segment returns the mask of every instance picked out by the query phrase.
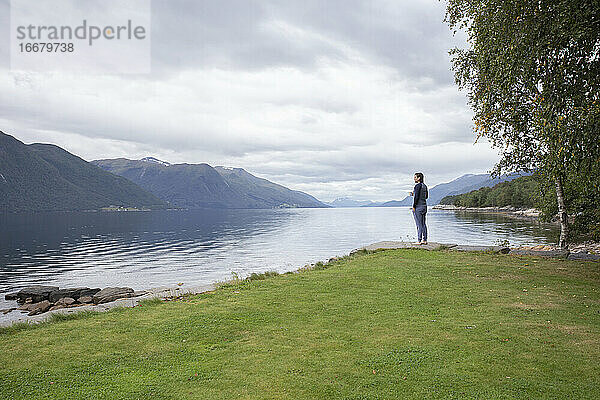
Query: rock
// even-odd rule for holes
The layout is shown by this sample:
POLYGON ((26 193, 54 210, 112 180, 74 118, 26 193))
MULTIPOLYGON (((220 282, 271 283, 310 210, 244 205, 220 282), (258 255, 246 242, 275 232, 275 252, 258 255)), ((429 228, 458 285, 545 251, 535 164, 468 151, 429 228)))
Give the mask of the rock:
POLYGON ((52 286, 47 286, 37 285, 24 288, 17 293, 18 301, 24 302, 27 298, 31 298, 33 303, 38 303, 48 299, 50 293, 59 289, 58 287, 52 286))
POLYGON ((78 299, 81 297, 92 297, 102 289, 99 288, 85 288, 85 289, 80 291, 77 297, 73 297, 76 299, 78 299))
POLYGON ((410 248, 430 250, 445 249, 449 249, 458 246, 455 244, 430 242, 425 245, 417 245, 411 242, 397 241, 380 241, 382 242, 377 242, 357 250, 358 252, 362 249, 369 250, 392 249, 408 249, 410 248))
POLYGON ((592 261, 599 261, 600 259, 600 255, 592 254, 585 252, 572 252, 574 253, 570 253, 567 257, 568 260, 573 260, 592 261))
POLYGON ((93 302, 93 298, 90 296, 81 296, 83 297, 79 297, 78 301, 83 304, 89 304, 93 302))
POLYGON ((27 304, 31 304, 34 303, 32 298, 31 297, 27 297, 25 300, 26 305, 27 304))
POLYGON ((134 296, 134 291, 132 288, 124 287, 110 287, 101 290, 93 296, 93 302, 96 304, 100 304, 110 302, 122 298, 128 298, 134 296))
POLYGON ((570 253, 566 250, 543 250, 521 249, 511 249, 509 254, 514 255, 519 255, 540 256, 545 257, 562 258, 566 258, 570 253))
POLYGON ((52 306, 48 311, 53 311, 59 309, 66 308, 62 305, 57 304, 57 305, 52 306))
POLYGON ((458 245, 450 249, 456 251, 463 251, 468 252, 466 251, 481 252, 492 252, 496 253, 507 254, 510 250, 510 248, 501 246, 495 246, 473 245, 458 245))
POLYGON ((48 311, 51 306, 51 303, 47 300, 45 300, 31 305, 30 307, 30 311, 28 315, 31 316, 43 313, 47 311, 48 311))
POLYGON ((22 311, 31 311, 31 307, 35 304, 31 303, 25 303, 18 307, 17 310, 22 311))
POLYGON ((18 298, 18 294, 16 293, 10 293, 5 295, 5 300, 9 301, 13 300, 17 300, 18 298))
POLYGON ((6 309, 1 309, 0 312, 3 314, 7 314, 17 309, 15 308, 10 308, 6 309))
POLYGON ((85 291, 89 291, 90 289, 86 287, 80 287, 78 288, 68 288, 56 290, 51 292, 48 297, 48 301, 55 303, 61 299, 67 297, 75 299, 79 298, 81 296, 81 292, 85 291))
POLYGON ((56 302, 56 305, 67 306, 69 306, 75 303, 75 299, 74 299, 70 297, 63 297, 56 302))

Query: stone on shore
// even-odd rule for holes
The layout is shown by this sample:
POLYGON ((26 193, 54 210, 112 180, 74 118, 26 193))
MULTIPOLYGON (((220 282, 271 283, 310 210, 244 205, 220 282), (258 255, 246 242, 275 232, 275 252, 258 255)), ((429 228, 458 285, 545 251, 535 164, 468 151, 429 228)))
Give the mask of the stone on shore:
POLYGON ((47 311, 48 311, 51 306, 51 303, 47 300, 46 300, 36 303, 30 305, 30 311, 28 315, 31 316, 43 313, 47 311))
POLYGON ((126 298, 133 297, 135 291, 131 288, 125 287, 110 287, 101 290, 93 296, 93 300, 94 304, 100 304, 110 302, 122 298, 126 298))
POLYGON ((54 286, 47 286, 37 285, 24 288, 17 293, 17 300, 21 302, 25 302, 27 298, 31 298, 33 303, 38 303, 48 299, 50 293, 59 289, 58 287, 54 286))
POLYGON ((514 255, 520 255, 537 256, 557 258, 566 258, 569 254, 569 250, 562 250, 558 249, 554 250, 544 250, 522 249, 511 249, 509 254, 514 255))
POLYGON ((17 308, 17 310, 22 311, 27 311, 27 312, 31 311, 32 308, 30 308, 36 304, 33 303, 25 303, 21 305, 17 308))
POLYGON ((483 252, 491 252, 504 254, 508 254, 510 250, 510 247, 498 246, 474 245, 458 245, 450 249, 456 251, 463 251, 468 252, 466 251, 483 252))
POLYGON ((92 297, 102 289, 99 288, 85 288, 85 289, 80 291, 77 298, 76 296, 75 299, 78 299, 82 297, 92 297))
POLYGON ((397 241, 380 241, 382 242, 377 242, 352 252, 355 252, 362 249, 367 250, 392 249, 407 249, 411 248, 420 249, 431 250, 446 249, 450 249, 456 246, 456 244, 447 244, 432 242, 428 242, 428 244, 422 245, 409 242, 397 241))
POLYGON ((75 303, 76 302, 75 299, 74 299, 70 297, 62 297, 64 298, 60 298, 56 303, 56 305, 69 306, 75 303))
POLYGON ((17 300, 18 298, 18 293, 14 292, 16 293, 10 293, 5 295, 5 300, 9 301, 13 300, 17 300))
POLYGON ((571 252, 567 257, 568 260, 593 261, 600 261, 600 255, 583 252, 571 252))
MULTIPOLYGON (((48 301, 55 303, 61 299, 68 297, 74 299, 78 299, 83 294, 80 294, 84 291, 85 295, 89 295, 88 292, 92 289, 85 287, 81 287, 77 288, 69 288, 61 289, 53 291, 49 294, 48 301)), ((99 288, 96 292, 100 290, 99 288)))
POLYGON ((93 300, 92 296, 81 296, 83 297, 79 297, 78 301, 82 304, 88 304, 93 303, 93 300))

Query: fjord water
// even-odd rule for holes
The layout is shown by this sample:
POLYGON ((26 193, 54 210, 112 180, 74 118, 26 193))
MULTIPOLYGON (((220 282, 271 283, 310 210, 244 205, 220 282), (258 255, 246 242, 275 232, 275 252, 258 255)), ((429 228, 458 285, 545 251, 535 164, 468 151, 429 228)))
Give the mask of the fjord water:
MULTIPOLYGON (((87 286, 92 287, 125 286, 141 289, 181 283, 187 285, 208 283, 228 279, 235 273, 241 276, 268 270, 286 271, 296 269, 306 264, 345 254, 358 247, 382 240, 415 240, 415 227, 410 208, 389 208, 234 210, 193 210, 179 211, 0 214, 0 310, 14 304, 4 301, 4 294, 32 284, 53 285, 63 287, 87 286)), ((431 241, 467 244, 493 244, 506 240, 513 244, 554 242, 558 234, 553 226, 497 215, 431 210, 427 215, 431 241)))

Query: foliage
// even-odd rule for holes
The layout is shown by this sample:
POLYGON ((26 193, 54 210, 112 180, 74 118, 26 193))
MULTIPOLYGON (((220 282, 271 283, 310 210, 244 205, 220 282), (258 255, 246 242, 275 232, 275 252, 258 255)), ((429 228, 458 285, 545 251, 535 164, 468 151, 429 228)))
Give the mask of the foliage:
POLYGON ((536 206, 536 202, 539 198, 540 186, 536 177, 532 176, 525 176, 509 181, 500 183, 492 187, 486 187, 466 193, 458 195, 448 196, 441 200, 441 204, 450 204, 462 207, 500 207, 511 206, 517 208, 532 208, 536 206))
POLYGON ((267 272, 259 273, 251 273, 246 279, 249 281, 258 280, 262 280, 273 277, 278 275, 280 274, 276 271, 265 271, 267 272))
POLYGON ((472 253, 395 250, 355 255, 330 264, 328 269, 279 276, 223 288, 181 301, 162 302, 40 325, 33 329, 6 331, 0 341, 0 399, 125 399, 148 398, 171 399, 203 398, 226 399, 372 399, 385 398, 428 399, 517 399, 598 398, 600 315, 593 306, 599 302, 600 264, 472 253))
MULTIPOLYGON (((551 190, 550 185, 563 184, 567 211, 575 217, 575 226, 585 230, 598 229, 597 205, 600 194, 598 187, 598 165, 600 161, 600 143, 598 139, 600 112, 600 3, 594 0, 544 0, 540 1, 488 0, 449 0, 446 19, 453 29, 465 29, 469 45, 468 49, 455 49, 451 51, 456 81, 460 88, 467 89, 469 102, 474 112, 474 125, 478 138, 485 138, 502 151, 502 157, 496 168, 496 174, 505 171, 535 170, 541 175, 545 190, 551 190)), ((544 202, 546 214, 553 212, 551 202, 544 202)))

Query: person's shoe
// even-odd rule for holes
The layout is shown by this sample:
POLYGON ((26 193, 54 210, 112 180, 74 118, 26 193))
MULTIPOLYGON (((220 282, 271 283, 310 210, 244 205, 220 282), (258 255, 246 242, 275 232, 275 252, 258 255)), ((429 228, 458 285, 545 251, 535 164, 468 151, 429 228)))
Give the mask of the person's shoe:
POLYGON ((422 245, 427 245, 427 241, 424 240, 419 243, 422 245))

